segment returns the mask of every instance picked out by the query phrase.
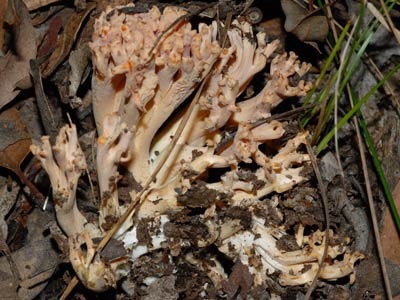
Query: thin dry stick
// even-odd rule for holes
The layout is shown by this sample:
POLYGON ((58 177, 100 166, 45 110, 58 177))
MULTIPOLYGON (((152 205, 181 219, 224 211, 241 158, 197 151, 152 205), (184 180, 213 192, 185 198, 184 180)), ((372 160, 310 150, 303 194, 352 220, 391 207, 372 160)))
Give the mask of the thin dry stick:
POLYGON ((334 25, 334 20, 331 8, 332 2, 333 1, 329 1, 329 6, 328 4, 326 8, 327 14, 327 15, 334 38, 335 41, 339 40, 338 39, 338 35, 336 29, 334 25))
MULTIPOLYGON (((326 221, 326 234, 325 238, 324 251, 319 264, 317 272, 314 277, 312 282, 305 295, 304 300, 309 300, 313 291, 317 284, 319 276, 323 267, 323 263, 327 256, 329 241, 329 236, 330 220, 328 206, 328 200, 326 194, 325 186, 323 183, 322 179, 316 160, 315 156, 310 145, 307 140, 306 145, 313 167, 315 173, 317 178, 323 202, 326 221)), ((335 84, 335 115, 334 113, 335 121, 335 144, 336 154, 339 166, 340 172, 343 179, 344 177, 344 173, 340 162, 340 158, 338 146, 337 135, 337 108, 338 90, 340 79, 340 75, 343 69, 343 62, 344 56, 342 53, 341 62, 338 72, 338 79, 335 84)), ((327 5, 327 13, 330 25, 332 29, 333 35, 336 42, 338 38, 336 29, 333 21, 333 17, 330 5, 327 5)), ((354 33, 355 25, 353 27, 351 35, 354 33)), ((347 52, 348 45, 345 48, 347 52)))
POLYGON ((322 178, 315 156, 309 142, 306 139, 306 146, 315 174, 317 178, 318 184, 321 194, 324 211, 326 226, 326 233, 324 239, 324 248, 323 253, 319 262, 317 273, 316 273, 310 286, 307 291, 306 296, 305 294, 304 300, 308 300, 310 297, 317 284, 319 276, 323 267, 324 262, 327 256, 330 237, 329 235, 330 225, 330 219, 328 205, 328 198, 326 193, 326 189, 324 184, 322 178))
MULTIPOLYGON (((385 290, 389 300, 391 300, 392 296, 391 289, 387 273, 382 246, 381 244, 380 235, 377 223, 375 209, 373 205, 372 194, 369 182, 368 172, 366 166, 364 150, 360 134, 358 123, 356 117, 353 117, 353 121, 356 129, 359 144, 359 148, 362 162, 363 170, 364 175, 366 183, 368 199, 371 215, 373 226, 374 233, 377 245, 378 255, 385 286, 385 290)), ((349 85, 347 82, 346 87, 348 93, 351 105, 353 108, 353 103, 349 85)), ((352 31, 348 36, 348 41, 345 46, 347 46, 351 40, 354 33, 354 29, 357 26, 354 26, 352 31)), ((376 65, 374 64, 380 75, 383 77, 376 65)), ((335 130, 337 127, 335 124, 335 130)))
POLYGON ((43 195, 37 188, 28 178, 23 171, 19 168, 16 168, 12 170, 16 174, 23 184, 29 188, 31 195, 32 196, 33 196, 34 203, 40 207, 42 207, 43 204, 45 200, 45 198, 43 195))
MULTIPOLYGON (((270 122, 274 120, 279 120, 288 119, 297 116, 302 113, 310 109, 312 109, 320 105, 317 103, 315 104, 310 104, 300 107, 292 109, 292 110, 277 114, 275 114, 269 117, 258 120, 250 124, 250 129, 253 129, 266 123, 270 122)), ((223 152, 224 147, 226 144, 234 139, 234 134, 232 134, 238 132, 235 130, 230 135, 226 137, 226 140, 224 137, 224 142, 217 146, 214 153, 219 154, 222 150, 223 152)))
MULTIPOLYGON (((146 199, 141 197, 148 191, 151 183, 155 180, 157 175, 165 163, 176 144, 187 123, 192 112, 199 100, 202 89, 205 84, 205 79, 202 83, 196 95, 188 109, 177 130, 173 138, 167 148, 164 152, 157 166, 151 175, 144 184, 142 189, 136 196, 126 211, 119 219, 114 225, 107 233, 96 248, 96 252, 93 259, 97 253, 101 252, 116 232, 134 212, 136 207, 141 204, 142 201, 146 199)), ((79 281, 76 276, 75 276, 69 284, 60 299, 61 300, 65 300, 66 298, 76 285, 79 281)), ((215 62, 215 61, 208 68, 207 72, 209 75, 215 62)))
POLYGON ((300 113, 302 113, 310 109, 317 107, 320 104, 316 104, 312 103, 301 107, 295 108, 291 110, 283 112, 284 113, 275 114, 269 117, 258 120, 250 124, 250 129, 253 129, 263 124, 270 122, 274 120, 281 120, 287 118, 289 118, 295 116, 300 113))
MULTIPOLYGON (((386 80, 383 86, 383 87, 386 94, 391 96, 390 98, 394 100, 394 101, 397 106, 398 111, 400 111, 400 101, 391 84, 387 81, 386 80)), ((368 61, 370 65, 367 64, 367 67, 372 65, 372 69, 374 69, 370 71, 375 74, 378 79, 381 80, 385 77, 384 76, 376 64, 372 59, 367 53, 364 53, 364 56, 368 61)))
POLYGON ((294 2, 305 9, 308 9, 309 11, 310 12, 303 17, 303 20, 308 17, 313 15, 327 7, 332 5, 336 0, 331 2, 326 3, 322 6, 321 7, 314 4, 309 1, 302 1, 309 5, 305 6, 301 1, 297 0, 291 0, 294 2), (310 8, 312 7, 313 9, 311 10, 310 8))
POLYGON ((380 1, 389 26, 389 27, 396 39, 399 44, 400 44, 400 34, 398 30, 395 27, 391 18, 388 10, 383 0, 380 1))
MULTIPOLYGON (((389 300, 393 299, 392 298, 391 293, 391 289, 387 274, 386 267, 384 260, 384 256, 381 244, 379 231, 376 218, 375 209, 376 208, 372 207, 371 212, 371 216, 373 223, 374 234, 376 239, 379 259, 380 263, 385 286, 385 290, 389 300)), ((364 165, 363 166, 363 171, 367 187, 367 193, 369 202, 369 206, 373 205, 373 200, 369 198, 372 197, 371 187, 370 189, 368 174, 367 169, 364 169, 364 165), (369 191, 370 194, 368 194, 368 189, 369 191)), ((360 133, 358 123, 356 117, 353 117, 353 122, 355 126, 358 139, 360 139, 360 133)), ((351 105, 353 108, 353 102, 352 97, 350 91, 350 87, 347 82, 346 87, 349 96, 351 105)), ((354 26, 351 32, 348 37, 348 41, 345 46, 347 46, 351 40, 354 33, 354 28, 357 26, 354 26)), ((365 158, 365 154, 361 153, 363 144, 359 146, 362 161, 365 158)), ((382 74, 377 67, 376 64, 373 64, 378 72, 377 73, 383 78, 382 74)), ((335 130, 337 129, 336 122, 335 124, 335 130)), ((372 59, 368 58, 372 61, 373 63, 372 59)), ((366 163, 365 167, 366 168, 366 163)))
MULTIPOLYGON (((92 180, 88 168, 86 168, 86 172, 89 182, 93 199, 97 198, 96 197, 92 180)), ((95 156, 94 151, 95 147, 94 146, 96 138, 96 134, 94 132, 91 144, 92 145, 91 150, 92 161, 95 162, 95 156)))
POLYGON ((217 2, 213 2, 192 12, 188 12, 188 13, 178 18, 167 27, 157 38, 153 46, 148 53, 148 61, 150 61, 153 55, 155 50, 158 46, 165 35, 177 25, 181 22, 186 20, 186 21, 194 16, 198 15, 202 12, 214 6, 218 5, 218 3, 217 2))
MULTIPOLYGON (((309 143, 306 141, 307 150, 310 156, 311 162, 313 166, 314 171, 316 175, 323 202, 325 218, 326 222, 326 233, 324 241, 324 250, 320 261, 319 262, 317 273, 315 275, 312 282, 305 295, 304 300, 309 300, 317 284, 319 276, 323 267, 324 261, 326 258, 328 253, 330 221, 328 205, 328 199, 326 193, 326 191, 315 156, 309 143)), ((333 21, 333 17, 329 4, 327 7, 327 13, 328 17, 333 33, 335 41, 339 39, 333 21)), ((339 165, 342 178, 344 177, 343 169, 340 163, 340 157, 337 144, 335 141, 336 154, 338 158, 339 165)), ((335 94, 335 105, 335 109, 337 106, 337 99, 335 94)), ((337 116, 337 108, 334 115, 337 116)), ((336 137, 338 135, 335 133, 336 137)), ((337 128, 337 126, 334 127, 337 128)))
MULTIPOLYGON (((387 274, 386 265, 384 259, 384 253, 382 245, 381 240, 378 223, 376 217, 376 213, 374 205, 373 197, 369 179, 368 169, 367 166, 363 141, 361 137, 358 121, 356 116, 353 117, 353 122, 355 126, 359 148, 360 156, 362 164, 364 178, 367 191, 368 203, 370 210, 374 233, 380 264, 385 287, 385 290, 388 300, 392 300, 392 293, 389 279, 387 274)), ((349 96, 351 107, 355 106, 354 105, 353 100, 349 85, 346 85, 347 91, 349 96)))
MULTIPOLYGON (((164 152, 158 164, 150 176, 144 184, 142 189, 136 196, 124 214, 119 219, 103 238, 97 247, 92 259, 100 252, 101 252, 120 227, 124 224, 127 219, 133 215, 135 208, 147 199, 142 197, 149 189, 151 183, 155 181, 157 175, 164 165, 173 149, 177 144, 177 142, 181 135, 192 113, 198 102, 204 87, 206 83, 212 74, 212 70, 219 56, 218 54, 213 62, 208 67, 205 72, 206 75, 195 95, 188 109, 185 113, 184 117, 180 123, 174 136, 167 148, 164 152)), ((66 298, 75 287, 79 281, 76 275, 69 284, 60 298, 60 300, 65 300, 66 298)), ((226 21, 226 25, 224 35, 222 39, 225 43, 230 22, 231 22, 232 14, 228 14, 226 21)))
MULTIPOLYGON (((358 124, 356 117, 353 117, 353 122, 355 126, 359 145, 359 149, 362 163, 363 171, 364 176, 366 184, 368 200, 370 209, 373 226, 374 233, 377 245, 378 255, 379 259, 385 286, 385 290, 389 300, 393 299, 392 298, 392 294, 390 284, 388 277, 385 263, 384 259, 384 255, 381 243, 379 230, 376 218, 375 208, 373 204, 372 192, 371 190, 365 156, 363 144, 362 142, 358 124)), ((347 82, 346 88, 349 95, 350 103, 352 108, 354 106, 349 84, 347 82)), ((349 35, 347 45, 346 43, 346 47, 350 42, 354 33, 354 29, 357 26, 354 26, 353 29, 349 35)), ((335 130, 337 127, 335 124, 335 130)))
MULTIPOLYGON (((95 195, 93 183, 91 179, 90 173, 88 167, 86 166, 85 172, 86 172, 88 179, 91 190, 91 192, 94 199, 95 197, 95 195)), ((93 140, 91 152, 93 161, 95 161, 94 157, 94 148, 93 146, 95 138, 95 134, 93 134, 93 140)), ((72 120, 69 113, 67 113, 67 117, 70 124, 71 127, 73 124, 72 120)))

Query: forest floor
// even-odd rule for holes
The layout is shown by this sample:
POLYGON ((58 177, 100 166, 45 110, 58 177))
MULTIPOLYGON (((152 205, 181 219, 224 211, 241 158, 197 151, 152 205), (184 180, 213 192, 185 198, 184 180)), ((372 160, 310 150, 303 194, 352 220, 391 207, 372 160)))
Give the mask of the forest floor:
MULTIPOLYGON (((310 282, 293 286, 279 284, 279 271, 257 288, 247 267, 224 255, 217 244, 190 250, 204 225, 195 222, 204 211, 210 194, 208 188, 200 194, 185 194, 187 206, 182 212, 171 214, 170 230, 174 232, 176 239, 185 239, 190 246, 177 252, 193 251, 197 264, 186 261, 178 255, 171 257, 167 250, 150 252, 136 261, 129 278, 120 280, 116 287, 101 293, 90 291, 81 283, 73 286, 75 272, 70 263, 68 239, 57 221, 50 182, 39 160, 30 153, 30 145, 38 143, 43 135, 55 137, 62 126, 71 122, 77 125, 80 144, 87 161, 87 175, 82 175, 77 188, 77 205, 89 221, 97 219, 100 204, 94 145, 98 135, 92 107, 92 79, 94 75, 91 50, 88 45, 92 38, 95 19, 109 6, 126 5, 129 0, 85 0, 65 1, 43 0, 2 0, 0 6, 0 132, 0 299, 18 299, 31 300, 60 299, 64 293, 68 299, 256 299, 303 299, 308 290, 313 289, 310 299, 400 299, 400 230, 390 210, 387 191, 391 191, 394 203, 400 211, 400 71, 394 71, 400 63, 400 6, 396 3, 387 14, 378 0, 299 1, 289 0, 221 1, 212 5, 206 1, 135 1, 139 10, 125 13, 140 13, 155 5, 162 9, 173 4, 192 13, 189 23, 220 21, 225 25, 230 16, 251 22, 253 32, 264 32, 268 42, 278 39, 280 43, 277 53, 295 51, 300 61, 312 64, 310 71, 301 79, 314 84, 322 71, 326 74, 318 80, 318 86, 311 96, 293 97, 274 108, 272 116, 294 111, 279 119, 285 129, 284 142, 304 130, 309 132, 310 160, 317 163, 313 168, 311 161, 305 162, 302 175, 306 180, 281 193, 275 191, 259 200, 277 204, 280 216, 264 213, 265 222, 286 230, 284 238, 279 239, 280 249, 285 252, 299 249, 295 243, 298 229, 303 226, 307 235, 327 229, 325 207, 329 214, 329 227, 334 234, 329 245, 345 243, 349 251, 362 253, 364 258, 356 262, 354 274, 333 280, 319 279, 314 287, 310 282), (228 276, 221 287, 214 286, 207 269, 200 266, 202 258, 216 257, 228 276), (337 105, 336 117, 340 120, 347 116, 352 106, 350 96, 360 99, 373 90, 358 112, 345 123, 331 139, 325 139, 333 130, 335 122, 334 101, 337 105), (359 36, 362 42, 355 49, 352 61, 359 53, 360 58, 352 71, 348 65, 342 70, 341 57, 347 53, 346 42, 352 47, 359 36), (356 28, 354 32, 349 29, 331 62, 326 63, 347 23, 356 28), (379 229, 384 259, 380 259, 373 217, 379 229), (379 161, 387 186, 385 191, 374 157, 379 161), (371 36, 362 38, 370 23, 375 21, 377 25, 372 30, 371 36), (349 79, 337 95, 336 79, 340 83, 349 74, 349 79), (161 278, 154 285, 145 281, 146 275, 161 278), (392 76, 375 89, 381 78, 392 71, 392 76), (317 105, 312 108, 296 111, 306 105, 305 101, 317 105), (388 295, 384 277, 388 278, 392 296, 388 295), (375 149, 375 155, 366 139, 366 130, 375 149), (374 203, 371 212, 368 198, 374 203), (67 287, 74 287, 66 294, 67 287)), ((228 210, 223 199, 215 203, 221 220, 232 218, 244 223, 250 222, 248 210, 228 210)), ((270 61, 264 69, 254 77, 241 97, 245 100, 263 88, 268 78, 270 61)), ((119 202, 130 203, 129 192, 137 188, 121 166, 121 179, 118 185, 119 202)), ((211 169, 200 179, 210 184, 222 176, 221 169, 211 169)), ((278 153, 283 144, 271 142, 266 144, 268 154, 278 153)), ((140 224, 149 235, 150 225, 140 224)), ((229 136, 229 125, 220 129, 229 136)), ((325 256, 324 263, 329 264, 334 260, 325 256)), ((298 151, 307 155, 307 146, 298 151)), ((188 101, 179 108, 184 111, 188 101)), ((203 183, 197 183, 200 191, 203 183)), ((297 84, 300 78, 292 79, 297 84)))

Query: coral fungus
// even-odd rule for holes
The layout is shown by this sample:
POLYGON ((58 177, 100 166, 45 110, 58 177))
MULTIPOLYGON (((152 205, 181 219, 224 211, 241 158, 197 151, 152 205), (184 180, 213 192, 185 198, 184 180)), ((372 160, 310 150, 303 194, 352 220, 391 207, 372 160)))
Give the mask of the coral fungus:
MULTIPOLYGON (((103 291, 129 273, 141 257, 155 253, 161 248, 170 258, 195 265, 207 274, 218 290, 229 276, 218 256, 212 253, 202 262, 197 252, 212 245, 233 262, 240 260, 248 269, 253 279, 254 286, 264 285, 271 274, 276 273, 281 285, 301 285, 311 282, 318 269, 318 262, 322 256, 325 232, 317 231, 304 236, 301 226, 296 234, 297 250, 285 251, 277 248, 277 240, 287 233, 277 201, 266 197, 273 192, 283 193, 304 180, 301 170, 310 157, 297 149, 306 141, 307 133, 300 133, 282 142, 285 129, 280 121, 271 121, 255 126, 254 122, 270 117, 273 109, 288 97, 305 96, 312 84, 299 80, 295 85, 289 78, 293 76, 302 77, 310 68, 309 64, 299 62, 295 53, 281 55, 274 54, 279 42, 266 43, 265 33, 253 34, 251 25, 240 19, 234 20, 227 34, 227 43, 222 49, 218 42, 218 25, 215 21, 208 25, 201 22, 196 30, 186 18, 178 19, 187 12, 179 7, 167 7, 161 12, 155 5, 145 13, 126 14, 109 9, 101 14, 96 21, 91 47, 94 69, 92 84, 93 108, 98 133, 97 150, 97 168, 100 193, 99 224, 89 223, 77 208, 76 189, 79 177, 86 167, 85 157, 80 149, 75 125, 62 128, 54 147, 50 147, 49 138, 43 137, 41 146, 32 146, 32 151, 41 161, 51 180, 59 225, 69 237, 71 263, 82 282, 90 289, 103 291), (148 180, 175 133, 187 108, 185 104, 203 80, 207 80, 184 130, 158 175, 144 194, 144 202, 113 238, 122 241, 129 254, 129 260, 121 259, 115 262, 104 262, 95 251, 94 239, 105 236, 109 221, 119 218, 126 210, 127 204, 119 201, 118 186, 120 167, 126 167, 139 188, 148 180), (255 74, 265 69, 266 64, 271 64, 264 88, 252 98, 238 101, 255 74), (259 211, 276 216, 276 223, 270 224, 259 211), (277 146, 275 151, 266 151, 272 140, 277 146), (211 180, 210 176, 217 167, 218 175, 211 180), (174 21, 173 30, 167 30, 174 21), (206 76, 211 67, 210 76, 206 76)), ((353 273, 355 261, 363 256, 358 253, 352 253, 345 243, 329 246, 328 255, 330 262, 325 264, 320 275, 322 279, 333 280, 353 273)), ((158 278, 151 274, 142 282, 152 282, 158 278)), ((135 197, 139 189, 131 188, 131 197, 135 197)))

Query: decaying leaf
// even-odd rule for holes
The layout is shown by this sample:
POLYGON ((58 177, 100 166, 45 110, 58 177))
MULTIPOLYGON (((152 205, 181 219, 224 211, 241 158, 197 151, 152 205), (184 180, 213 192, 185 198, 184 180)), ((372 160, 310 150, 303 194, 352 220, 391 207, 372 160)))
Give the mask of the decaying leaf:
POLYGON ((10 108, 12 109, 7 110, 0 114, 0 134, 2 138, 0 141, 0 165, 14 172, 16 168, 20 169, 19 168, 22 162, 29 153, 30 152, 29 148, 31 144, 31 139, 28 133, 24 124, 20 118, 19 113, 15 108, 10 108))
MULTIPOLYGON (((0 253, 5 255, 1 258, 5 259, 4 263, 7 263, 10 268, 9 272, 0 271, 0 279, 7 288, 7 292, 3 293, 2 291, 2 299, 17 299, 16 288, 19 280, 18 275, 16 271, 15 263, 11 255, 10 250, 6 242, 5 243, 6 237, 0 230, 0 253)), ((3 291, 5 289, 0 289, 3 291)))
POLYGON ((16 288, 17 288, 14 282, 12 275, 11 270, 7 264, 7 262, 3 256, 2 259, 0 259, 0 288, 2 292, 1 296, 3 300, 12 300, 16 299, 17 294, 16 293, 16 288), (4 260, 4 266, 1 265, 1 264, 4 260))
POLYGON ((52 3, 60 1, 58 0, 23 0, 29 11, 35 10, 47 5, 51 4, 52 3))
POLYGON ((36 28, 40 29, 42 25, 52 17, 60 11, 67 8, 60 3, 59 5, 54 5, 50 6, 47 10, 40 10, 31 14, 32 19, 32 23, 36 28))
POLYGON ((15 108, 11 108, 0 114, 0 136, 2 137, 0 140, 0 166, 14 172, 24 184, 28 186, 36 199, 43 199, 43 197, 36 189, 21 170, 20 167, 25 158, 30 152, 30 146, 32 143, 31 138, 25 126, 20 117, 19 113, 15 108))
POLYGON ((71 73, 69 78, 70 83, 69 90, 69 96, 72 97, 76 96, 76 94, 80 85, 86 68, 89 62, 90 58, 90 52, 89 48, 85 45, 72 52, 69 58, 69 63, 71 67, 71 73))
POLYGON ((329 28, 327 20, 325 16, 315 15, 316 11, 310 12, 295 2, 291 0, 281 0, 281 5, 284 12, 286 16, 284 27, 286 31, 291 33, 295 35, 298 39, 304 42, 323 41, 326 37, 328 33, 329 28))
POLYGON ((87 5, 85 10, 77 14, 73 14, 64 27, 64 30, 60 38, 58 38, 55 49, 50 57, 46 66, 42 69, 42 73, 43 77, 46 77, 53 73, 53 72, 66 58, 70 52, 75 41, 82 24, 91 11, 97 6, 92 2, 87 5))
POLYGON ((5 38, 5 30, 3 25, 5 20, 7 7, 8 5, 8 0, 4 0, 0 2, 0 54, 2 54, 5 38))
POLYGON ((55 16, 50 20, 49 29, 44 41, 40 46, 38 52, 38 57, 42 57, 46 55, 50 54, 51 51, 53 51, 56 45, 59 31, 62 29, 63 23, 63 19, 59 16, 55 16))
POLYGON ((5 240, 8 235, 8 228, 7 224, 4 219, 6 215, 10 212, 11 209, 15 204, 16 199, 20 189, 18 184, 14 180, 11 184, 11 189, 6 183, 6 178, 0 176, 0 193, 1 197, 0 206, 0 236, 1 234, 5 240))
POLYGON ((0 281, 1 299, 12 299, 30 300, 37 296, 47 283, 46 281, 51 277, 58 263, 57 254, 53 248, 50 240, 50 236, 45 237, 43 233, 47 225, 52 220, 49 214, 36 208, 30 215, 28 221, 28 239, 25 246, 11 254, 13 260, 20 279, 18 286, 13 282, 10 266, 5 257, 0 257, 0 281), (12 297, 17 291, 18 297, 12 297), (5 292, 5 298, 3 297, 5 292))
POLYGON ((12 1, 14 17, 13 29, 14 43, 13 48, 15 52, 9 51, 7 53, 4 57, 0 57, 0 109, 14 99, 19 93, 21 89, 29 88, 31 85, 29 71, 29 61, 36 57, 37 47, 35 37, 35 31, 30 18, 27 8, 21 0, 14 0, 12 1))

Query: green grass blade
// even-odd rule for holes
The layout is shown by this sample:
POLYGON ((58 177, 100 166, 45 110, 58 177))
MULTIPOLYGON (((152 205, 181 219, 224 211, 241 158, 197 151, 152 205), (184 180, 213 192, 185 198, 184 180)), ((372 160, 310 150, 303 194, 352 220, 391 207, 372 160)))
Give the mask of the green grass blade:
MULTIPOLYGON (((338 123, 337 126, 339 130, 360 108, 370 97, 373 94, 386 82, 388 78, 389 78, 400 68, 400 64, 398 64, 381 80, 374 87, 370 89, 366 95, 356 104, 354 106, 338 123)), ((329 132, 322 140, 318 145, 317 150, 317 155, 324 149, 332 138, 333 138, 335 131, 333 127, 329 132)))
POLYGON ((342 93, 346 85, 350 79, 353 74, 354 71, 359 64, 360 60, 369 44, 375 32, 371 32, 365 40, 351 63, 350 67, 346 70, 345 75, 341 82, 339 89, 339 93, 342 93))
MULTIPOLYGON (((374 165, 376 169, 386 197, 388 201, 389 207, 395 222, 398 231, 400 234, 400 217, 395 204, 392 194, 382 167, 380 162, 378 158, 378 155, 373 143, 372 138, 367 127, 366 123, 361 110, 358 110, 357 113, 364 137, 366 142, 373 161, 374 165)), ((352 97, 355 103, 358 103, 354 90, 351 88, 352 97)))
MULTIPOLYGON (((343 70, 345 70, 343 79, 341 81, 339 88, 339 94, 343 93, 344 89, 360 62, 362 57, 364 54, 378 27, 379 23, 375 20, 375 22, 371 21, 367 28, 362 32, 360 37, 353 42, 349 52, 346 56, 343 70), (354 53, 356 53, 352 61, 351 59, 354 53), (348 66, 351 61, 350 68, 348 66)), ((334 107, 334 100, 332 96, 331 98, 326 106, 324 117, 324 124, 328 121, 334 107)), ((357 19, 355 31, 358 36, 364 13, 366 5, 360 5, 359 15, 357 19)), ((317 109, 318 108, 314 108, 308 115, 302 118, 302 123, 304 127, 313 116, 317 109)), ((315 101, 317 102, 323 99, 322 95, 325 95, 326 91, 326 87, 325 87, 320 97, 315 101)), ((338 73, 336 72, 334 76, 333 80, 336 80, 338 73)))
MULTIPOLYGON (((343 68, 346 70, 345 74, 344 78, 341 81, 339 88, 339 94, 342 94, 345 87, 349 80, 350 80, 353 73, 357 66, 358 66, 362 56, 364 53, 375 32, 371 31, 367 38, 365 39, 363 43, 352 62, 348 70, 347 71, 347 66, 350 60, 352 50, 348 55, 347 55, 344 63, 345 67, 343 68)), ((334 97, 331 97, 326 108, 324 120, 325 124, 328 120, 334 108, 334 97)), ((338 72, 336 72, 333 79, 335 81, 338 75, 338 72)), ((357 41, 356 43, 357 45, 353 47, 358 47, 357 41)))
POLYGON ((331 65, 336 54, 340 48, 343 41, 351 25, 351 21, 347 22, 347 23, 338 39, 338 41, 335 45, 330 54, 322 70, 315 83, 313 88, 310 91, 304 102, 304 105, 306 105, 310 102, 311 98, 315 92, 319 85, 322 79, 328 70, 331 65))

